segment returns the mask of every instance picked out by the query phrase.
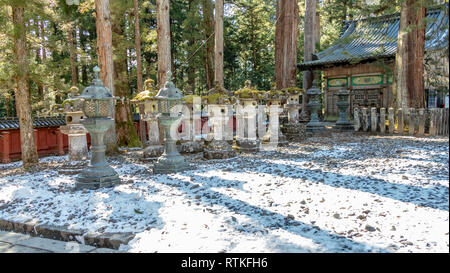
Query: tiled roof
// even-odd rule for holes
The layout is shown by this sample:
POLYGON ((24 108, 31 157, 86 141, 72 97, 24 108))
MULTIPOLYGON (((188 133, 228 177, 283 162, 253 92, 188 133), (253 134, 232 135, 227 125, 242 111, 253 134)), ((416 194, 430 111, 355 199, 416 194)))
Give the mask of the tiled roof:
MULTIPOLYGON (((64 116, 57 116, 53 117, 34 117, 33 122, 34 128, 51 127, 57 127, 61 126, 66 125, 66 122, 64 116)), ((0 118, 0 130, 8 130, 19 129, 19 120, 16 116, 11 118, 0 118)))
MULTIPOLYGON (((341 64, 352 63, 356 63, 377 58, 391 58, 395 57, 397 46, 397 39, 399 27, 400 13, 390 15, 357 20, 346 21, 339 39, 331 46, 325 50, 316 54, 318 59, 297 65, 302 70, 312 69, 341 64)), ((448 47, 448 27, 449 23, 448 14, 448 3, 438 8, 433 8, 428 10, 427 15, 428 24, 426 30, 426 35, 425 50, 436 50, 448 47)))

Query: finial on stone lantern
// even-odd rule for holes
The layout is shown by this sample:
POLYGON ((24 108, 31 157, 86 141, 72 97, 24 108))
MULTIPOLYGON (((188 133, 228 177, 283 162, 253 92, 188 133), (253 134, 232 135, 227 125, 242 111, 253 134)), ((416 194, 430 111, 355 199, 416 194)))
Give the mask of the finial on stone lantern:
POLYGON ((93 69, 95 75, 95 79, 99 79, 99 74, 101 70, 100 69, 98 66, 95 66, 93 69))

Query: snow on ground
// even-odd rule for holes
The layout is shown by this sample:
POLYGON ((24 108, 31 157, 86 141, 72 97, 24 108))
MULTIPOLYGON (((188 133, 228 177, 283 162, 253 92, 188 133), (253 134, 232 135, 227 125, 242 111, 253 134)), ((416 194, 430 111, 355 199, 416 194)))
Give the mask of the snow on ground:
POLYGON ((57 169, 68 157, 50 157, 43 159, 42 170, 29 174, 19 171, 20 163, 0 165, 0 218, 18 221, 35 219, 54 225, 66 225, 70 228, 104 232, 132 232, 138 235, 127 245, 122 245, 120 249, 132 252, 449 252, 449 138, 385 137, 344 134, 337 134, 332 137, 310 138, 307 142, 268 152, 215 161, 192 160, 193 169, 182 173, 166 175, 152 175, 152 164, 140 162, 135 150, 110 160, 120 175, 124 183, 113 188, 90 191, 73 191, 74 177, 57 174, 57 169))

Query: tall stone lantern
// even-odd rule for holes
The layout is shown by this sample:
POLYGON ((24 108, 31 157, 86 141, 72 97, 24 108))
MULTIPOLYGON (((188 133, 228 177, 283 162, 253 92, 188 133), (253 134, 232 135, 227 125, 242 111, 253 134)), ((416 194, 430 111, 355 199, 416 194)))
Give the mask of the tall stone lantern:
POLYGON ((233 113, 231 105, 231 99, 226 89, 216 83, 216 87, 209 91, 208 95, 203 97, 203 103, 207 105, 208 113, 212 126, 212 134, 210 134, 213 139, 205 148, 203 154, 204 158, 209 159, 222 159, 235 157, 236 155, 235 151, 228 142, 228 140, 232 140, 233 136, 233 127, 229 127, 230 118, 232 122, 233 113))
POLYGON ((177 88, 171 80, 172 74, 169 70, 167 74, 167 81, 162 89, 161 88, 155 97, 158 103, 159 119, 164 130, 165 136, 165 142, 164 153, 158 159, 154 166, 153 171, 154 174, 165 174, 188 170, 190 166, 180 154, 177 148, 175 139, 172 138, 176 133, 178 126, 182 117, 181 110, 177 112, 176 106, 183 104, 183 96, 180 90, 177 88))
POLYGON ((295 87, 291 87, 281 90, 285 92, 286 99, 285 109, 286 109, 288 113, 288 123, 284 125, 284 131, 286 138, 290 141, 303 141, 306 137, 306 127, 304 123, 300 123, 299 116, 299 109, 301 108, 300 101, 300 94, 302 93, 302 89, 295 87))
POLYGON ((57 111, 65 114, 66 125, 60 127, 60 131, 64 134, 68 135, 69 152, 68 153, 69 161, 66 161, 58 171, 61 174, 78 174, 86 165, 86 161, 88 157, 88 151, 86 135, 86 131, 84 127, 81 123, 84 117, 82 110, 82 102, 75 97, 79 95, 79 89, 73 85, 70 90, 69 97, 60 105, 54 105, 57 107, 57 111))
POLYGON ((285 94, 281 91, 273 89, 265 93, 266 105, 266 111, 269 116, 269 127, 266 133, 262 139, 263 144, 272 144, 276 146, 284 146, 288 144, 286 140, 286 136, 282 133, 279 120, 279 116, 283 111, 282 105, 282 101, 286 99, 285 94), (277 120, 272 120, 272 111, 278 111, 278 116, 277 120), (276 127, 275 132, 273 129, 274 125, 276 127), (277 135, 277 138, 274 136, 277 135))
POLYGON ((307 94, 309 97, 308 110, 309 110, 311 114, 311 118, 309 122, 308 124, 307 122, 306 128, 307 132, 316 132, 325 130, 325 127, 323 123, 319 120, 317 112, 321 109, 321 103, 320 101, 321 91, 320 89, 316 87, 316 81, 314 80, 311 88, 307 90, 307 94))
POLYGON ((335 128, 339 130, 353 130, 354 127, 352 123, 348 120, 347 115, 347 111, 350 104, 349 101, 349 91, 345 88, 343 88, 337 92, 338 100, 337 105, 339 109, 339 120, 335 123, 335 128))
POLYGON ((250 86, 251 82, 247 79, 243 88, 235 92, 236 100, 237 98, 236 121, 237 121, 236 144, 234 148, 241 152, 257 152, 260 150, 261 140, 257 138, 257 131, 258 127, 257 120, 257 112, 258 102, 263 98, 263 92, 256 90, 250 86))
POLYGON ((143 113, 140 113, 140 118, 148 123, 148 131, 149 139, 148 144, 144 149, 143 154, 143 158, 147 160, 151 160, 156 159, 161 156, 164 151, 163 147, 160 143, 160 139, 158 121, 158 103, 156 97, 157 92, 154 87, 154 81, 150 79, 147 79, 144 84, 145 84, 145 90, 138 94, 130 101, 135 104, 142 105, 144 106, 139 109, 143 109, 143 113))
POLYGON ((82 111, 87 118, 80 121, 90 134, 91 138, 91 160, 88 166, 76 177, 76 189, 94 189, 102 187, 112 186, 120 183, 120 178, 116 172, 107 162, 105 156, 106 147, 104 143, 104 137, 106 132, 115 121, 110 117, 114 110, 114 98, 109 89, 105 87, 99 77, 100 68, 94 67, 95 77, 91 85, 84 89, 81 95, 77 97, 82 102, 82 111))

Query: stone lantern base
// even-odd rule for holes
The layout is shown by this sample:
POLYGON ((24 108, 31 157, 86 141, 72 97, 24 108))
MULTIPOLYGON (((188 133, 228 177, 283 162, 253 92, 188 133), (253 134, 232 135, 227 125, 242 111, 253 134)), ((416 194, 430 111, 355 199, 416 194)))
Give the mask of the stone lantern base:
POLYGON ((76 189, 96 189, 104 187, 110 187, 116 185, 120 183, 120 179, 118 175, 114 169, 108 165, 101 166, 90 166, 86 169, 85 169, 79 174, 77 178, 76 189))
POLYGON ((105 154, 104 135, 114 121, 113 119, 107 118, 88 118, 82 122, 82 123, 91 136, 91 160, 89 164, 76 178, 76 189, 97 189, 103 187, 113 186, 120 183, 121 181, 117 173, 107 162, 105 158, 105 154))
POLYGON ((306 125, 303 123, 288 123, 283 126, 283 132, 286 137, 288 141, 296 142, 300 142, 305 140, 306 138, 306 125))
POLYGON ((325 127, 323 123, 319 121, 313 121, 311 120, 306 126, 306 131, 312 133, 321 132, 325 130, 325 127))
POLYGON ((163 153, 164 151, 164 147, 161 145, 150 145, 144 148, 143 155, 144 160, 155 160, 160 157, 163 153))
POLYGON ((353 125, 351 122, 347 121, 348 122, 336 122, 335 126, 334 124, 334 129, 340 130, 341 131, 345 131, 354 130, 354 126, 353 125))
MULTIPOLYGON (((278 134, 278 140, 277 142, 273 142, 274 145, 275 143, 277 147, 286 146, 288 145, 287 139, 285 135, 283 133, 282 135, 281 129, 278 134)), ((263 137, 262 142, 264 144, 271 144, 271 138, 270 131, 268 131, 268 133, 263 137)))
POLYGON ((64 162, 60 169, 58 170, 58 174, 71 175, 79 174, 83 169, 87 166, 88 162, 87 160, 82 160, 78 161, 68 161, 64 162))
POLYGON ((166 174, 185 171, 191 169, 189 165, 185 160, 183 156, 179 155, 172 156, 168 156, 165 154, 163 154, 154 165, 153 172, 155 174, 166 174))
POLYGON ((203 156, 204 158, 209 159, 223 159, 232 158, 236 156, 236 152, 235 151, 227 141, 223 140, 214 140, 210 142, 210 144, 204 149, 203 156))
MULTIPOLYGON (((71 175, 80 173, 87 165, 88 152, 86 136, 86 132, 82 124, 67 124, 69 125, 59 127, 62 133, 68 135, 69 145, 69 160, 64 162, 63 166, 58 170, 58 174, 67 174, 71 175)), ((71 118, 76 115, 70 115, 71 118)))
POLYGON ((259 152, 261 143, 261 141, 257 139, 237 138, 236 139, 236 145, 232 148, 234 148, 240 152, 249 153, 254 153, 259 152))
POLYGON ((204 151, 204 143, 200 141, 187 141, 185 142, 181 142, 179 145, 178 144, 180 153, 198 153, 204 151))

